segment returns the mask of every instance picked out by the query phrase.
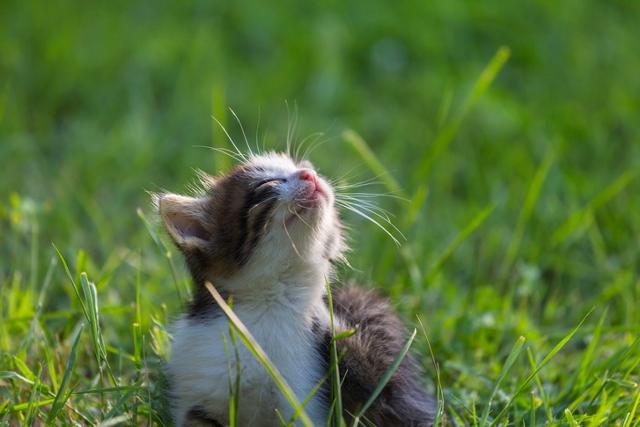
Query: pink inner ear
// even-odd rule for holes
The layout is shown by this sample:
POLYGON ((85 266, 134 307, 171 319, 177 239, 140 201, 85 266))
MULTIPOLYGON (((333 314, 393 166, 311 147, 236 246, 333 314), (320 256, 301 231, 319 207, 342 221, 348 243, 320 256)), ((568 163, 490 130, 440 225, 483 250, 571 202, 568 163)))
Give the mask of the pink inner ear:
POLYGON ((208 234, 206 230, 199 221, 199 220, 191 216, 183 214, 173 214, 172 217, 172 224, 176 230, 178 234, 184 238, 195 237, 204 240, 208 240, 208 234))

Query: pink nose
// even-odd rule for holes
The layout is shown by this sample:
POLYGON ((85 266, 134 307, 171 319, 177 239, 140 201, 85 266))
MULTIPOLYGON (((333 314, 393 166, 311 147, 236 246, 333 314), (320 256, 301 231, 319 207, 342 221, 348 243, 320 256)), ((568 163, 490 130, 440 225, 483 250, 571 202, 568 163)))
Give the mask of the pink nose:
POLYGON ((301 169, 299 172, 299 179, 308 181, 315 182, 317 178, 316 172, 310 169, 301 169))

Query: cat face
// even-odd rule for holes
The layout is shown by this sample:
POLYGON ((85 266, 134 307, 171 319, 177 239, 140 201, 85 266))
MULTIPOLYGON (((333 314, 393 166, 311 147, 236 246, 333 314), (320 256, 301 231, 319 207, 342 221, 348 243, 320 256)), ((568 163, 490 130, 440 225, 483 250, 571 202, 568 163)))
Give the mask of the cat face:
POLYGON ((221 277, 229 277, 246 269, 254 269, 266 271, 297 264, 319 264, 340 257, 343 247, 342 228, 338 219, 333 190, 326 180, 319 176, 308 161, 297 163, 285 154, 268 153, 249 157, 246 162, 236 167, 226 175, 216 178, 206 176, 202 180, 204 192, 199 198, 166 193, 158 196, 158 207, 164 224, 172 239, 184 254, 195 281, 221 277))

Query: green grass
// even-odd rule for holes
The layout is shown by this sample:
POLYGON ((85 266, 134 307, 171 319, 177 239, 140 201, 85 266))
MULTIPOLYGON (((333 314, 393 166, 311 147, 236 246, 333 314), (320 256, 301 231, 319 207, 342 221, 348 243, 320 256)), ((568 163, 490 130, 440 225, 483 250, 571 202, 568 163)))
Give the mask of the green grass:
POLYGON ((640 425, 640 196, 639 57, 640 3, 632 1, 499 2, 325 2, 316 5, 291 2, 118 2, 99 5, 57 0, 46 4, 28 0, 0 4, 0 370, 0 424, 169 424, 162 364, 169 352, 169 327, 187 296, 189 282, 179 256, 158 228, 147 191, 186 191, 197 167, 212 173, 230 168, 230 159, 202 146, 228 147, 225 133, 211 117, 215 116, 236 141, 244 141, 233 108, 252 143, 283 150, 297 110, 295 141, 319 142, 310 157, 324 175, 350 183, 376 178, 381 184, 362 189, 400 197, 379 197, 398 229, 387 228, 401 246, 367 220, 345 211, 352 249, 339 277, 382 288, 416 334, 412 347, 424 363, 430 388, 439 397, 444 425, 640 425))

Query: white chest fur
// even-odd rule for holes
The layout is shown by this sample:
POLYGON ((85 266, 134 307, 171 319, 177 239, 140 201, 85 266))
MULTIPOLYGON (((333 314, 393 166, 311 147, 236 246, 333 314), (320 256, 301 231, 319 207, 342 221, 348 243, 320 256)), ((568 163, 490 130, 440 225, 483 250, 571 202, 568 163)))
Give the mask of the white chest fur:
MULTIPOLYGON (((175 325, 172 357, 168 365, 172 386, 174 417, 178 426, 182 426, 186 415, 192 407, 199 407, 216 418, 222 424, 228 423, 229 394, 229 384, 234 382, 237 363, 229 337, 227 320, 223 315, 212 319, 202 320, 181 319, 175 325)), ((321 323, 326 321, 324 306, 321 300, 309 310, 300 311, 300 307, 292 307, 287 300, 262 301, 234 304, 234 311, 249 330, 294 391, 299 402, 303 401, 324 375, 324 363, 322 355, 318 353, 317 344, 312 331, 312 312, 321 323)), ((275 408, 287 419, 292 413, 291 408, 264 369, 241 342, 237 340, 240 364, 240 392, 238 425, 273 426, 280 425, 275 408)), ((326 425, 326 404, 318 395, 305 406, 305 410, 315 425, 326 425)))

